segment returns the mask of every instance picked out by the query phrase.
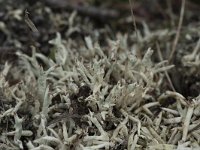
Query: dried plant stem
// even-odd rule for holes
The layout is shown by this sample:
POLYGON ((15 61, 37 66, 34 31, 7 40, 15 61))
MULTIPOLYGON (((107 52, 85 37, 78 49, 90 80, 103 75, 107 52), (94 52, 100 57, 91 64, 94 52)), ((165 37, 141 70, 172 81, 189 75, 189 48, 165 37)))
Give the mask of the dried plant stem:
POLYGON ((177 116, 178 115, 179 115, 178 111, 171 109, 162 107, 161 109, 172 114, 177 116))
POLYGON ((199 39, 196 46, 195 47, 192 53, 185 56, 183 58, 184 61, 189 62, 193 60, 194 60, 197 55, 199 50, 200 50, 200 39, 199 39))
POLYGON ((153 116, 152 112, 148 109, 151 107, 157 106, 160 104, 157 102, 153 102, 146 104, 142 106, 135 110, 135 112, 136 114, 143 110, 148 114, 151 116, 153 116))
POLYGON ((162 120, 162 116, 163 112, 161 111, 158 116, 155 120, 154 123, 155 121, 155 130, 158 130, 160 126, 160 124, 162 120))
POLYGON ((120 111, 125 117, 128 116, 128 118, 132 121, 137 123, 137 134, 140 135, 141 123, 139 119, 135 118, 127 113, 125 110, 121 109, 120 111))
POLYGON ((175 123, 176 124, 181 122, 182 121, 182 117, 175 117, 177 118, 164 119, 165 124, 174 124, 175 123))
POLYGON ((38 30, 32 21, 30 20, 28 16, 29 13, 26 9, 25 11, 25 22, 33 32, 40 32, 38 30))
POLYGON ((152 135, 160 144, 164 144, 165 143, 158 134, 153 128, 149 127, 149 130, 152 135))
POLYGON ((134 136, 133 144, 131 146, 130 150, 134 150, 136 148, 136 144, 137 144, 139 138, 137 134, 134 136))
POLYGON ((174 139, 176 134, 178 130, 177 128, 174 128, 172 133, 167 143, 170 144, 172 143, 173 139, 174 139))
POLYGON ((132 0, 129 0, 129 2, 131 9, 131 14, 133 22, 133 24, 135 32, 135 33, 138 40, 137 27, 134 15, 133 11, 133 7, 132 0))
POLYGON ((110 21, 111 19, 115 19, 119 17, 121 15, 118 12, 118 11, 111 9, 104 9, 97 7, 95 7, 90 5, 84 6, 86 5, 73 5, 73 1, 69 2, 70 1, 60 0, 44 0, 44 1, 50 8, 54 9, 58 9, 62 10, 65 9, 72 11, 76 11, 80 14, 93 18, 97 19, 101 21, 110 21))
POLYGON ((197 53, 200 49, 200 37, 199 39, 196 46, 195 47, 192 54, 194 55, 198 54, 197 53))
POLYGON ((190 121, 194 110, 194 106, 190 106, 189 108, 188 106, 188 109, 185 119, 183 127, 183 131, 182 140, 183 141, 185 142, 186 140, 189 128, 190 121))
MULTIPOLYGON (((176 91, 171 80, 167 71, 165 70, 164 72, 167 79, 169 83, 172 90, 175 91, 176 91)), ((160 61, 163 61, 163 57, 161 52, 159 44, 156 42, 156 45, 158 54, 160 61)))
POLYGON ((178 131, 177 134, 176 134, 171 142, 171 143, 175 145, 176 144, 177 144, 180 139, 181 141, 181 132, 178 131))
POLYGON ((199 127, 200 129, 200 119, 199 122, 195 124, 192 124, 190 128, 189 126, 189 132, 192 132, 198 129, 199 127))
POLYGON ((175 25, 174 14, 173 15, 172 5, 172 1, 170 0, 168 1, 166 1, 168 8, 168 12, 170 19, 170 21, 171 25, 175 25))
POLYGON ((192 137, 194 137, 198 140, 199 140, 200 134, 195 132, 190 133, 194 136, 192 137))
POLYGON ((187 106, 188 106, 188 104, 184 96, 179 93, 170 91, 166 91, 166 94, 169 96, 173 97, 181 103, 182 105, 187 106))
MULTIPOLYGON (((29 130, 22 130, 21 135, 22 136, 28 136, 28 137, 33 135, 33 132, 29 130)), ((10 136, 12 136, 16 134, 16 131, 13 131, 9 132, 3 133, 3 135, 10 136)))
POLYGON ((182 26, 183 20, 185 9, 185 0, 182 0, 181 9, 179 20, 179 21, 176 34, 172 47, 172 50, 169 56, 169 62, 170 64, 172 60, 176 49, 177 45, 180 35, 180 31, 182 26))

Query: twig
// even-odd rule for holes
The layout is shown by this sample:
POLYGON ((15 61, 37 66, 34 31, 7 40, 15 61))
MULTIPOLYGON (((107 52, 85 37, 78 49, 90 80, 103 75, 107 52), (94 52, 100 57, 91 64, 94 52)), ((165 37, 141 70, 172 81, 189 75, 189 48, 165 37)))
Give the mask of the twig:
POLYGON ((63 121, 66 121, 67 122, 71 119, 81 119, 81 116, 77 114, 73 114, 65 113, 67 114, 62 114, 56 118, 52 120, 49 122, 48 122, 47 126, 51 126, 49 125, 56 123, 63 121))
POLYGON ((176 124, 181 122, 182 121, 182 117, 176 117, 174 118, 164 119, 164 123, 167 124, 176 124))
MULTIPOLYGON (((176 91, 171 80, 167 71, 164 71, 166 77, 169 83, 172 90, 175 91, 176 91)), ((158 54, 160 61, 163 61, 163 57, 161 52, 159 44, 156 42, 156 45, 158 54)))
POLYGON ((161 109, 176 116, 178 116, 179 115, 178 111, 174 110, 169 108, 161 107, 161 109))
POLYGON ((173 1, 169 0, 165 2, 167 2, 168 12, 168 14, 170 18, 171 25, 174 26, 175 24, 175 22, 172 8, 172 2, 173 1))
POLYGON ((28 15, 29 13, 26 9, 25 11, 25 18, 24 18, 26 23, 33 32, 40 32, 38 30, 34 24, 29 18, 28 15))
POLYGON ((103 21, 109 21, 109 19, 114 19, 118 18, 120 14, 119 13, 118 11, 111 9, 104 9, 92 6, 87 6, 75 4, 71 4, 67 1, 63 0, 45 0, 46 4, 50 7, 56 9, 60 9, 72 11, 76 11, 80 14, 85 15, 98 20, 103 21))
POLYGON ((137 27, 134 15, 133 11, 133 7, 132 0, 129 0, 129 2, 131 9, 131 14, 134 28, 136 36, 137 40, 138 39, 137 28, 137 27))
POLYGON ((149 130, 151 134, 159 143, 160 144, 164 144, 165 143, 161 138, 157 132, 151 127, 148 127, 149 130))
POLYGON ((171 144, 174 139, 176 134, 177 134, 178 129, 177 128, 173 128, 175 129, 172 129, 172 132, 170 137, 167 143, 167 144, 171 144))
POLYGON ((181 9, 179 21, 176 34, 172 47, 172 50, 169 56, 169 62, 170 64, 172 60, 176 49, 177 45, 180 35, 180 31, 182 26, 184 14, 185 8, 185 0, 182 0, 181 9))
POLYGON ((183 130, 182 141, 186 142, 184 141, 186 141, 189 128, 189 123, 190 125, 191 118, 193 114, 194 108, 194 106, 190 106, 189 108, 188 106, 188 109, 185 119, 183 126, 183 130))

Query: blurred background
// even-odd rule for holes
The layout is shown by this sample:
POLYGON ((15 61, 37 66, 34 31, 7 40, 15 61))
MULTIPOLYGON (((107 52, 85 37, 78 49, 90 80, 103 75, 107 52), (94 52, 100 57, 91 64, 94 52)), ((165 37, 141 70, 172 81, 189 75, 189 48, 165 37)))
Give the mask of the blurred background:
MULTIPOLYGON (((64 40, 77 42, 71 42, 73 48, 78 49, 85 44, 84 38, 89 35, 93 40, 93 42, 98 42, 103 47, 107 47, 107 40, 117 40, 120 36, 128 34, 127 39, 127 43, 130 47, 135 43, 137 43, 137 48, 141 53, 149 47, 156 49, 156 42, 160 44, 160 48, 162 52, 164 59, 168 59, 169 54, 176 32, 180 15, 181 6, 182 0, 175 0, 109 0, 105 1, 97 0, 45 0, 41 1, 29 0, 0 0, 0 63, 3 64, 7 61, 14 62, 17 58, 15 54, 16 51, 21 51, 27 54, 31 54, 31 46, 35 46, 36 50, 48 56, 52 56, 51 46, 48 41, 55 37, 56 32, 60 32, 64 40), (139 41, 134 38, 136 28, 139 32, 141 37, 143 36, 143 42, 139 41), (167 37, 162 37, 163 29, 169 30, 171 35, 167 37), (150 38, 147 34, 151 35, 150 38)), ((199 32, 197 32, 200 27, 200 0, 186 0, 185 7, 185 11, 181 34, 177 47, 179 49, 184 49, 184 51, 178 51, 173 62, 176 66, 180 66, 180 61, 185 51, 191 51, 199 38, 199 32)), ((192 76, 185 74, 185 70, 180 69, 174 71, 169 75, 173 76, 175 87, 177 90, 187 96, 198 94, 198 85, 193 86, 196 81, 199 80, 198 75, 192 76), (185 81, 190 80, 187 82, 182 82, 183 79, 185 81)), ((155 53, 154 61, 160 61, 155 53)))
MULTIPOLYGON (((48 53, 48 41, 56 32, 60 32, 64 37, 68 37, 81 40, 80 39, 87 35, 93 36, 95 33, 93 29, 107 29, 102 31, 102 34, 106 34, 113 39, 115 39, 115 32, 134 32, 133 21, 131 14, 131 7, 133 11, 135 20, 138 30, 142 30, 142 23, 146 22, 151 29, 168 28, 172 28, 177 26, 177 24, 181 7, 181 0, 131 0, 131 6, 129 0, 110 0, 106 1, 96 0, 45 0, 41 1, 29 0, 0 0, 0 47, 1 57, 7 55, 12 55, 13 51, 16 51, 16 48, 27 52, 28 47, 31 45, 38 47, 44 53, 48 53), (26 8, 29 13, 29 18, 35 25, 39 32, 33 33, 24 21, 25 12, 26 8), (73 31, 69 31, 70 26, 74 26, 73 31), (74 17, 70 14, 75 13, 74 17), (69 19, 71 19, 71 24, 69 20, 69 19)), ((199 16, 200 1, 196 0, 188 0, 186 3, 186 10, 184 24, 199 23, 200 15, 199 16)), ((100 41, 103 42, 104 36, 98 36, 100 41)))

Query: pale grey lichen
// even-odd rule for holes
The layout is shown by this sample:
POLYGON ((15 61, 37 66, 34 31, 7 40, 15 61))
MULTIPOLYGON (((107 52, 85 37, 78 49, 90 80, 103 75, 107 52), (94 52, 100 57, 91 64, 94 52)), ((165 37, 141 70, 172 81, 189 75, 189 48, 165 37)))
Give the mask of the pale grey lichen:
MULTIPOLYGON (((69 41, 63 40, 58 32, 56 38, 50 41, 53 46, 53 55, 48 57, 40 53, 33 47, 31 57, 18 51, 19 62, 19 66, 12 66, 7 63, 0 75, 0 89, 8 101, 15 101, 14 106, 7 107, 0 112, 0 122, 7 117, 16 119, 12 122, 13 130, 5 131, 0 137, 0 141, 9 147, 16 149, 24 148, 25 144, 30 150, 51 149, 59 149, 64 150, 73 148, 79 150, 113 149, 117 149, 119 145, 123 145, 125 149, 131 150, 138 149, 163 149, 168 150, 186 148, 199 148, 199 139, 200 133, 198 116, 200 115, 199 111, 200 103, 199 97, 193 98, 190 102, 178 92, 172 91, 163 91, 159 89, 163 82, 164 78, 163 72, 171 69, 175 65, 168 65, 167 61, 163 61, 159 63, 154 63, 151 59, 153 51, 150 47, 141 57, 136 55, 134 48, 130 51, 127 42, 127 35, 118 34, 116 41, 108 40, 108 47, 100 47, 98 43, 93 42, 91 37, 85 37, 86 46, 81 46, 80 49, 73 49, 69 41), (8 72, 21 82, 9 87, 5 79, 8 72), (30 114, 30 127, 24 126, 27 116, 22 117, 24 113, 30 114), (172 97, 176 102, 167 106, 161 104, 167 100, 172 97), (24 142, 21 137, 26 137, 28 142, 24 142), (13 72, 17 67, 18 73, 13 72)), ((198 58, 187 59, 189 57, 183 57, 187 66, 189 61, 198 62, 198 58)), ((152 38, 150 33, 147 28, 144 34, 149 34, 148 38, 152 38)), ((71 17, 71 24, 73 24, 74 13, 71 17)), ((161 32, 167 37, 167 31, 161 32)), ((143 42, 149 39, 139 39, 143 42)), ((194 53, 197 54, 196 48, 194 53)))

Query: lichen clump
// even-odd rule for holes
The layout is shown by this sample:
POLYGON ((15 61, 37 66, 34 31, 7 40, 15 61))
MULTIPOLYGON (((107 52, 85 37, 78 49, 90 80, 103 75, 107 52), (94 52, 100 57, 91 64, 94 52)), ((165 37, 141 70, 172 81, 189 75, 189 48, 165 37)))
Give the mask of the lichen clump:
MULTIPOLYGON (((0 141, 2 148, 11 149, 22 149, 27 148, 33 150, 47 149, 51 150, 55 149, 60 150, 74 149, 79 150, 114 149, 161 149, 168 150, 188 148, 190 147, 198 149, 200 133, 199 127, 200 123, 198 118, 200 114, 200 97, 187 99, 182 95, 174 91, 165 91, 161 90, 165 75, 167 71, 174 67, 174 65, 169 65, 167 61, 162 61, 158 63, 154 63, 151 59, 153 51, 150 47, 142 57, 137 56, 135 48, 129 50, 126 41, 126 36, 119 35, 118 40, 114 41, 108 40, 108 47, 102 49, 98 43, 93 43, 91 37, 85 37, 85 46, 79 49, 73 48, 72 41, 63 40, 59 32, 54 39, 48 42, 53 46, 51 55, 47 56, 40 53, 33 47, 31 57, 21 52, 16 52, 19 59, 18 64, 14 66, 6 63, 0 77, 0 94, 4 108, 0 110, 0 119, 1 123, 8 126, 6 131, 1 130, 0 141), (9 73, 17 82, 11 86, 5 79, 9 73)), ((199 66, 199 53, 196 49, 191 56, 184 56, 183 61, 184 65, 190 66, 192 65, 199 66)), ((140 39, 141 43, 145 40, 140 39)))

